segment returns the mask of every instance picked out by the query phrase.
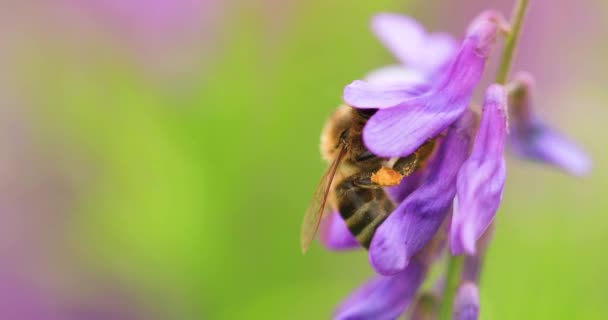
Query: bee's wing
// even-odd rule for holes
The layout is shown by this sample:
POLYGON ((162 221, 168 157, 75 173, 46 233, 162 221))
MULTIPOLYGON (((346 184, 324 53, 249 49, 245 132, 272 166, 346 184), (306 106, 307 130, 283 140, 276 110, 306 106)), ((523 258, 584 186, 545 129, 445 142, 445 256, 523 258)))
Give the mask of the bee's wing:
POLYGON ((343 145, 338 155, 330 165, 325 173, 322 177, 309 206, 305 214, 301 229, 301 236, 300 238, 302 253, 305 253, 308 249, 313 240, 318 229, 322 217, 325 210, 325 207, 332 183, 340 163, 346 152, 346 147, 343 145))

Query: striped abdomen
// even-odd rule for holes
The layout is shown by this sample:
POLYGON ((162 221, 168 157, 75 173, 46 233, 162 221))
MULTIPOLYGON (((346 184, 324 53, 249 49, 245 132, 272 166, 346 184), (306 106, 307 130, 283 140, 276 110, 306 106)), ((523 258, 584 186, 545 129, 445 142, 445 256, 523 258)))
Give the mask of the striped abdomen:
POLYGON ((346 179, 337 186, 336 190, 338 209, 348 228, 362 246, 368 249, 376 229, 394 209, 394 205, 382 188, 376 188, 364 187, 354 184, 352 179, 346 179))

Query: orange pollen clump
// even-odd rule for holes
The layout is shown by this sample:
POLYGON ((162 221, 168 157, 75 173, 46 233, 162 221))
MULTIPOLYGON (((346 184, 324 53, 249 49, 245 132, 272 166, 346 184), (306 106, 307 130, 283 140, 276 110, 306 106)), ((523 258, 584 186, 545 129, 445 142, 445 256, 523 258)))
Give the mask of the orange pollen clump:
POLYGON ((404 176, 398 172, 390 168, 386 167, 381 167, 377 172, 372 174, 371 179, 372 182, 383 187, 399 185, 404 176))

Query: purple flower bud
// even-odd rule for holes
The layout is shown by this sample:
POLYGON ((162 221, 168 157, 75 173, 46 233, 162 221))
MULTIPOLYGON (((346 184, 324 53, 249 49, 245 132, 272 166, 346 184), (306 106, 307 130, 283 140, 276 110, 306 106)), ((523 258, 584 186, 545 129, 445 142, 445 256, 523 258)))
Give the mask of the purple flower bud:
POLYGON ((459 50, 449 66, 437 78, 436 84, 431 90, 421 93, 411 86, 394 84, 390 85, 374 84, 362 81, 355 81, 344 89, 344 99, 349 105, 359 108, 377 108, 381 110, 371 117, 364 128, 363 137, 365 145, 377 155, 389 157, 408 156, 427 140, 437 135, 458 119, 468 106, 474 88, 482 76, 489 49, 498 31, 495 15, 490 15, 486 12, 475 20, 459 50))
POLYGON ((410 260, 436 233, 450 209, 456 190, 456 176, 460 167, 467 156, 472 138, 473 116, 470 112, 466 112, 461 119, 451 126, 444 140, 440 142, 439 150, 426 169, 428 174, 421 186, 408 196, 393 212, 376 231, 369 250, 370 262, 379 273, 387 275, 398 273, 406 268, 410 260))
POLYGON ((469 37, 470 40, 475 40, 475 45, 478 53, 487 58, 499 32, 507 23, 503 15, 499 12, 495 10, 487 10, 478 15, 469 26, 467 32, 468 35, 474 35, 474 37, 469 37))
POLYGON ((359 248, 360 246, 356 239, 348 229, 343 219, 337 211, 333 211, 326 217, 322 221, 319 230, 319 238, 326 248, 333 250, 346 250, 359 248))
POLYGON ((509 101, 511 121, 509 141, 512 152, 522 158, 540 162, 555 166, 573 175, 580 176, 588 174, 592 167, 592 160, 574 143, 542 122, 535 113, 532 101, 532 95, 535 86, 533 77, 527 73, 518 73, 513 82, 509 84, 509 101))
POLYGON ((474 283, 466 282, 459 286, 455 299, 453 311, 454 309, 453 319, 458 320, 474 320, 478 319, 479 311, 479 296, 477 287, 474 283))
POLYGON ((504 157, 504 149, 507 130, 506 103, 506 96, 504 88, 499 85, 492 85, 487 89, 480 123, 471 155, 463 165, 458 174, 457 187, 457 198, 455 202, 450 235, 450 245, 452 253, 456 255, 466 252, 471 255, 475 253, 475 244, 490 224, 498 208, 502 197, 506 174, 506 169, 504 157))

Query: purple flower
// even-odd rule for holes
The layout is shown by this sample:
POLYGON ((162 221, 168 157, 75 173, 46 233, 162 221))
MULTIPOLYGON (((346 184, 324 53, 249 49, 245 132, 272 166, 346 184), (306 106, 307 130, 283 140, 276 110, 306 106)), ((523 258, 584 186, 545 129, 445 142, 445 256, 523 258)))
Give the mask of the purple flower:
MULTIPOLYGON (((400 185, 385 189, 397 207, 376 230, 369 248, 369 262, 380 275, 352 294, 336 311, 335 319, 396 319, 412 303, 413 309, 408 313, 415 319, 435 319, 439 303, 453 307, 453 318, 460 320, 478 320, 480 307, 478 286, 481 262, 493 229, 492 222, 501 202, 506 178, 505 149, 508 131, 508 100, 513 112, 513 130, 510 141, 516 152, 525 158, 546 162, 578 175, 586 173, 590 167, 590 160, 569 142, 538 121, 531 110, 530 95, 533 80, 527 75, 519 75, 509 88, 509 97, 504 86, 495 84, 487 88, 477 131, 473 140, 478 117, 469 107, 472 94, 482 75, 492 47, 500 30, 504 30, 506 23, 497 11, 485 11, 472 22, 460 47, 456 51, 453 39, 444 34, 427 34, 417 22, 409 18, 392 14, 379 14, 372 20, 372 28, 381 41, 394 53, 402 65, 385 67, 368 74, 365 81, 354 81, 344 89, 344 101, 355 108, 376 109, 362 131, 364 145, 377 156, 388 158, 409 156, 430 139, 436 139, 437 147, 422 169, 403 179, 400 185), (460 282, 454 300, 438 301, 440 295, 416 294, 431 264, 442 252, 449 237, 451 255, 466 254, 460 280, 449 269, 442 290, 451 290, 455 279, 460 282)), ((340 249, 357 245, 338 215, 334 213, 325 221, 321 236, 327 247, 340 249)), ((523 5, 515 16, 514 26, 519 26, 524 12, 523 5)), ((506 46, 505 57, 512 57, 511 46, 506 46)))
POLYGON ((469 282, 465 282, 460 285, 457 291, 454 303, 454 309, 453 320, 477 320, 479 313, 479 297, 477 285, 473 283, 469 282))
POLYGON ((334 319, 355 319, 359 320, 372 319, 396 319, 413 302, 419 287, 424 280, 429 267, 437 258, 439 253, 445 248, 446 230, 445 226, 440 229, 423 249, 413 257, 411 263, 402 271, 390 276, 378 275, 358 289, 340 304, 334 315, 334 319))
POLYGON ((406 269, 392 276, 377 276, 351 294, 337 309, 334 315, 334 319, 338 320, 392 319, 396 319, 411 303, 419 287, 422 283, 425 277, 427 268, 424 264, 417 260, 413 260, 406 269))
POLYGON ((532 75, 523 72, 516 75, 515 79, 509 86, 509 100, 511 123, 509 141, 512 152, 522 158, 540 162, 555 166, 573 175, 582 176, 590 172, 592 165, 591 159, 575 144, 542 122, 535 113, 532 100, 532 95, 535 87, 532 75))
POLYGON ((437 77, 436 85, 432 85, 428 91, 406 84, 383 84, 355 81, 344 89, 344 99, 349 105, 359 108, 376 108, 380 109, 366 124, 363 134, 364 144, 374 153, 381 156, 393 157, 409 155, 427 140, 437 135, 458 119, 468 106, 474 88, 480 79, 491 47, 497 35, 502 16, 494 11, 489 11, 481 14, 470 26, 465 39, 449 67, 437 77))
POLYGON ((470 147, 474 119, 471 112, 466 112, 460 119, 450 127, 436 154, 427 167, 429 174, 419 188, 412 192, 391 214, 377 230, 372 241, 369 252, 370 262, 379 273, 386 275, 396 274, 406 268, 410 260, 434 235, 444 220, 452 204, 456 191, 456 176, 460 167, 466 158, 470 147))
POLYGON ((464 253, 475 254, 475 244, 492 221, 501 201, 506 174, 506 168, 504 156, 505 141, 507 132, 506 95, 504 88, 499 85, 492 85, 487 89, 480 123, 471 155, 463 165, 458 174, 457 187, 457 199, 455 203, 450 234, 450 245, 452 253, 455 255, 464 253))

